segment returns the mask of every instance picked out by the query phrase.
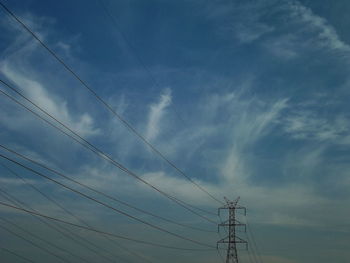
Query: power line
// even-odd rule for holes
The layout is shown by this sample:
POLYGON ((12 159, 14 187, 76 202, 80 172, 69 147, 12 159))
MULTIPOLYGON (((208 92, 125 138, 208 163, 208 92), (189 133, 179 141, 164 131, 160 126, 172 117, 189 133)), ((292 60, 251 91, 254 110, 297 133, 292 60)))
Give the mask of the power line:
POLYGON ((249 243, 251 244, 250 248, 248 252, 252 252, 248 254, 251 256, 250 257, 254 260, 255 263, 259 263, 259 261, 254 247, 250 237, 247 231, 246 236, 247 238, 249 243))
POLYGON ((55 129, 59 130, 61 132, 98 156, 109 162, 114 166, 140 181, 174 202, 196 215, 216 225, 216 222, 198 213, 192 209, 187 206, 194 207, 185 202, 166 193, 148 182, 133 172, 128 169, 108 155, 89 142, 78 134, 73 131, 66 125, 58 120, 53 116, 42 109, 33 102, 27 98, 17 90, 4 81, 0 79, 0 82, 15 92, 34 106, 42 112, 60 124, 71 132, 80 139, 76 138, 59 127, 55 125, 16 99, 2 90, 0 90, 0 93, 7 97, 33 114, 37 117, 45 122, 55 129), (86 144, 82 143, 85 142, 86 144))
POLYGON ((49 241, 44 239, 30 231, 25 229, 18 225, 2 217, 0 217, 0 221, 1 220, 17 228, 26 233, 30 236, 35 238, 45 243, 45 244, 49 244, 50 246, 73 256, 82 260, 85 262, 89 262, 89 261, 69 251, 64 248, 58 246, 49 241))
POLYGON ((3 247, 0 247, 1 250, 5 251, 10 254, 14 255, 19 258, 21 258, 21 259, 31 263, 36 263, 36 262, 30 259, 18 254, 15 252, 3 247))
POLYGON ((263 261, 259 250, 253 234, 252 230, 250 226, 250 224, 248 224, 248 220, 246 217, 246 222, 248 226, 248 235, 249 233, 252 239, 253 243, 253 244, 255 248, 260 262, 263 263, 263 261))
MULTIPOLYGON (((45 198, 65 212, 74 218, 79 222, 83 224, 88 227, 92 227, 84 220, 78 217, 73 213, 66 209, 66 208, 50 197, 35 186, 27 181, 27 180, 2 163, 0 163, 3 167, 4 167, 13 175, 20 179, 22 182, 30 187, 40 194, 45 198)), ((108 241, 113 243, 117 245, 119 247, 131 254, 151 263, 153 263, 152 262, 135 252, 130 250, 127 248, 118 243, 117 241, 104 236, 108 241)), ((115 257, 117 255, 110 254, 115 257)))
MULTIPOLYGON (((110 252, 104 248, 100 247, 86 239, 79 236, 68 229, 58 224, 54 226, 45 221, 41 218, 32 214, 29 214, 39 221, 45 225, 59 233, 65 238, 78 244, 85 249, 108 261, 113 263, 114 261, 97 251, 100 250, 104 251, 110 254, 110 252), (95 248, 99 250, 97 250, 96 250, 88 246, 85 243, 86 243, 95 248), (69 233, 70 235, 66 234, 69 233)), ((30 209, 35 212, 39 212, 28 205, 29 204, 26 205, 13 196, 8 193, 4 190, 0 188, 0 195, 4 197, 9 201, 14 204, 18 203, 20 208, 28 207, 30 209)), ((115 257, 115 254, 111 256, 115 257)))
POLYGON ((258 262, 254 259, 256 258, 253 258, 251 251, 250 252, 249 247, 247 252, 249 260, 250 263, 253 263, 256 262, 254 263, 258 262))
POLYGON ((37 175, 53 182, 69 190, 83 197, 101 205, 113 211, 123 215, 139 222, 155 229, 173 236, 190 242, 198 245, 207 247, 211 247, 213 246, 192 239, 175 233, 158 226, 152 224, 142 219, 140 219, 136 217, 118 209, 105 203, 87 195, 64 184, 41 173, 36 171, 31 168, 20 163, 8 157, 1 154, 0 153, 0 157, 9 161, 37 175))
POLYGON ((225 263, 225 261, 219 249, 217 249, 217 252, 219 257, 223 263, 225 263))
POLYGON ((118 113, 104 100, 76 73, 52 50, 48 46, 27 26, 4 4, 0 0, 0 4, 5 11, 14 19, 29 33, 39 42, 41 46, 45 48, 59 63, 79 81, 97 100, 101 103, 115 116, 133 133, 143 141, 147 146, 151 148, 153 152, 159 156, 178 172, 199 189, 205 193, 214 200, 221 204, 225 204, 215 197, 206 190, 192 179, 188 176, 164 155, 144 137, 128 122, 118 113))
MULTIPOLYGON (((254 263, 259 263, 259 260, 257 254, 255 250, 255 247, 253 242, 251 238, 250 237, 250 232, 249 234, 250 228, 248 225, 247 219, 247 215, 245 213, 245 222, 247 226, 248 231, 246 231, 246 236, 248 241, 250 245, 248 250, 247 253, 249 257, 249 261, 251 262, 254 261, 254 263)), ((262 263, 261 260, 260 263, 262 263)))
MULTIPOLYGON (((136 50, 132 44, 121 29, 117 20, 111 13, 106 5, 103 0, 99 0, 96 2, 98 2, 108 17, 112 22, 113 26, 115 27, 122 37, 124 41, 128 46, 130 50, 131 50, 141 66, 149 76, 151 80, 153 83, 154 87, 160 89, 160 86, 158 82, 152 73, 150 69, 149 69, 141 58, 136 51, 136 50)), ((174 105, 173 107, 174 111, 180 121, 185 125, 184 121, 176 109, 174 105)))
POLYGON ((143 244, 170 249, 189 251, 212 251, 216 249, 215 247, 211 246, 210 247, 206 249, 184 248, 172 246, 165 245, 136 239, 111 233, 84 226, 69 222, 56 218, 32 211, 11 205, 0 201, 0 205, 14 209, 22 211, 26 213, 32 214, 38 216, 51 220, 72 226, 82 229, 86 230, 100 234, 110 236, 116 238, 135 242, 143 244))
POLYGON ((45 248, 40 245, 39 245, 32 241, 16 233, 5 227, 1 225, 0 224, 0 228, 1 228, 11 234, 25 241, 35 247, 41 250, 46 252, 46 253, 51 255, 59 259, 64 262, 70 263, 71 261, 68 260, 64 258, 59 255, 56 254, 45 248))
MULTIPOLYGON (((92 144, 77 133, 70 128, 65 124, 43 109, 31 100, 25 96, 19 91, 15 88, 11 86, 7 83, 0 79, 0 82, 6 86, 4 87, 6 87, 13 91, 17 94, 35 107, 43 113, 61 125, 72 133, 99 153, 104 154, 102 155, 107 156, 107 154, 106 154, 92 144)), ((138 211, 152 216, 167 222, 178 225, 184 227, 191 228, 195 230, 203 231, 208 232, 214 232, 212 231, 198 228, 179 223, 175 221, 162 217, 146 211, 144 210, 131 205, 123 201, 112 198, 115 201, 121 203, 126 206, 130 207, 138 211)), ((2 93, 17 103, 18 101, 10 96, 11 95, 6 94, 0 90, 2 93)), ((195 207, 193 206, 183 202, 184 205, 191 206, 189 207, 197 208, 195 207)), ((38 117, 43 120, 45 120, 39 115, 34 114, 38 117)), ((30 110, 22 104, 19 104, 28 110, 30 110)), ((203 210, 199 208, 196 209, 206 212, 206 210, 203 210)), ((108 156, 108 159, 112 159, 112 158, 108 156)), ((182 202, 181 200, 177 199, 180 202, 182 202)), ((35 113, 31 111, 33 114, 35 113)), ((69 136, 68 134, 65 135, 69 136)), ((111 200, 111 197, 107 197, 110 198, 111 200)), ((81 142, 78 143, 81 144, 81 142)))

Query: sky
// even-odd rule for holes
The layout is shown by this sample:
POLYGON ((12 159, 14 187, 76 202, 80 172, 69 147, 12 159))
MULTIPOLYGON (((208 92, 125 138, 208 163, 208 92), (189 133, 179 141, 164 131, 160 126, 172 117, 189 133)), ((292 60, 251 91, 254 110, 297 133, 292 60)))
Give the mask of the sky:
MULTIPOLYGON (((239 232, 238 236, 248 241, 249 251, 240 246, 238 251, 240 262, 301 263, 347 262, 350 255, 350 190, 350 117, 349 112, 350 64, 349 1, 303 0, 209 0, 135 0, 125 1, 97 0, 83 1, 1 0, 22 21, 106 103, 164 156, 198 185, 223 202, 225 197, 232 200, 240 196, 239 204, 247 208, 247 216, 237 215, 242 222, 248 223, 248 233, 239 232), (259 257, 251 255, 254 248, 259 257)), ((129 129, 4 10, 0 7, 0 78, 83 138, 152 186, 189 204, 215 214, 222 204, 214 200, 167 163, 129 129)), ((82 146, 35 115, 46 116, 17 93, 0 83, 0 144, 62 173, 73 179, 139 208, 190 227, 197 227, 208 232, 191 229, 158 219, 99 195, 21 158, 1 147, 0 154, 18 162, 76 190, 140 219, 182 236, 214 246, 226 233, 217 233, 218 216, 194 210, 214 223, 192 213, 82 146), (27 110, 7 97, 4 92, 33 111, 27 110)), ((0 257, 6 262, 26 262, 21 256, 36 262, 63 262, 62 258, 74 262, 204 262, 222 262, 216 250, 173 250, 102 236, 93 232, 31 216, 26 213, 0 205, 0 257), (76 238, 69 238, 54 230, 63 227, 76 238)), ((95 229, 170 246, 200 249, 204 247, 162 232, 85 198, 2 157, 0 161, 0 202, 19 206, 76 224, 81 224, 77 217, 95 229), (67 213, 51 201, 53 200, 72 214, 67 213), (44 198, 33 186, 52 200, 44 198)), ((58 124, 69 135, 68 130, 58 124)))

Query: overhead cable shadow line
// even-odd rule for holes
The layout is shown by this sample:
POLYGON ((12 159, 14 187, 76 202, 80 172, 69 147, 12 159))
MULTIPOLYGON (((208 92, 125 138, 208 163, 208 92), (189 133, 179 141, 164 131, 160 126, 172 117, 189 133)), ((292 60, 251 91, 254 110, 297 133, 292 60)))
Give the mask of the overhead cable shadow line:
POLYGON ((204 243, 181 235, 155 225, 144 220, 129 214, 123 211, 103 202, 68 186, 50 177, 39 172, 8 157, 0 153, 0 157, 9 161, 27 170, 56 184, 87 199, 107 208, 115 212, 123 215, 141 223, 162 232, 178 238, 198 245, 208 247, 212 247, 212 246, 204 243))
POLYGON ((24 257, 24 256, 17 253, 6 248, 2 247, 0 247, 1 250, 6 251, 6 252, 15 256, 27 262, 34 263, 38 263, 28 258, 24 257))
MULTIPOLYGON (((56 226, 55 224, 51 224, 47 222, 40 217, 33 214, 29 214, 33 217, 39 221, 43 224, 59 233, 65 238, 71 241, 72 241, 85 249, 95 254, 99 257, 104 259, 109 262, 115 263, 115 261, 111 259, 100 253, 99 249, 100 250, 109 254, 111 253, 107 250, 103 248, 98 246, 92 242, 86 239, 81 237, 77 234, 66 228, 61 225, 57 224, 57 222, 50 222, 52 223, 56 223, 56 226), (93 249, 85 244, 86 243, 93 247, 97 249, 97 250, 93 249)), ((4 190, 0 188, 0 195, 10 202, 15 205, 17 202, 21 209, 28 208, 35 212, 39 212, 38 211, 34 209, 27 204, 24 204, 24 203, 8 193, 4 190)), ((115 255, 111 256, 115 257, 115 255)))
POLYGON ((125 236, 115 234, 107 232, 92 228, 87 227, 73 223, 69 222, 56 218, 39 213, 11 205, 0 201, 0 205, 27 213, 35 215, 51 220, 72 226, 100 234, 109 236, 120 239, 131 241, 138 243, 159 247, 178 250, 191 251, 213 251, 217 249, 213 246, 210 246, 206 249, 187 248, 183 248, 179 247, 165 245, 136 239, 125 236))
POLYGON ((198 213, 192 209, 187 206, 194 207, 175 197, 170 195, 156 187, 136 174, 125 167, 120 163, 116 161, 111 157, 105 153, 88 141, 75 132, 71 130, 68 126, 56 119, 55 117, 48 113, 33 102, 27 98, 16 89, 4 81, 0 79, 1 83, 15 92, 43 113, 61 125, 66 129, 79 138, 74 137, 66 131, 52 123, 48 120, 13 97, 2 90, 0 90, 0 93, 24 108, 31 113, 55 129, 59 131, 75 141, 101 158, 109 162, 114 166, 123 171, 128 175, 133 177, 151 188, 184 208, 194 214, 214 224, 218 224, 216 222, 198 213))
MULTIPOLYGON (((0 166, 1 165, 7 169, 11 174, 18 178, 25 184, 29 187, 33 189, 45 198, 65 212, 67 214, 71 216, 76 220, 84 225, 88 227, 93 227, 90 225, 84 220, 80 218, 53 199, 35 186, 27 181, 27 180, 5 165, 0 162, 0 166)), ((140 258, 150 263, 152 263, 152 262, 135 252, 118 243, 117 241, 106 236, 103 237, 110 242, 114 243, 115 245, 131 254, 140 258)), ((116 255, 106 250, 110 255, 114 257, 118 257, 118 255, 116 255)), ((96 248, 100 249, 99 247, 96 248)))
POLYGON ((91 92, 94 97, 101 103, 115 116, 133 133, 138 137, 159 156, 178 172, 199 189, 208 195, 212 199, 221 204, 225 204, 215 197, 206 190, 192 179, 188 176, 164 155, 143 136, 125 119, 118 113, 83 80, 78 74, 74 72, 72 68, 70 67, 51 49, 27 26, 8 8, 5 4, 0 1, 0 6, 15 20, 34 38, 69 72, 87 89, 91 92))

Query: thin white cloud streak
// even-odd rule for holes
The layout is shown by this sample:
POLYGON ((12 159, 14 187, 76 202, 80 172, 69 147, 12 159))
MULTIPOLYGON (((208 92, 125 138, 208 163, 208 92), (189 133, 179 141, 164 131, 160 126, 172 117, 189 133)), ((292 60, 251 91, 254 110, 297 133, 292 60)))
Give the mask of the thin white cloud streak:
POLYGON ((299 29, 280 34, 267 39, 261 43, 269 51, 276 56, 285 59, 290 59, 295 58, 301 55, 306 51, 319 49, 323 52, 334 51, 341 51, 344 56, 349 56, 350 46, 343 41, 342 41, 335 28, 324 18, 316 14, 309 8, 303 5, 298 1, 291 1, 277 7, 276 11, 278 12, 282 11, 288 19, 288 25, 298 27, 299 29))
POLYGON ((316 110, 305 109, 292 112, 285 120, 284 127, 285 132, 292 136, 292 138, 299 140, 312 140, 334 144, 342 144, 346 145, 350 143, 350 136, 349 132, 350 126, 350 120, 345 117, 340 115, 335 118, 330 119, 319 115, 316 110))
MULTIPOLYGON (((212 206, 213 204, 206 195, 199 191, 194 185, 184 178, 182 177, 172 175, 168 175, 162 171, 156 172, 143 174, 142 178, 147 181, 163 190, 164 191, 172 194, 178 197, 183 200, 187 200, 191 202, 190 203, 198 205, 208 205, 212 206)), ((202 186, 209 191, 217 193, 219 189, 217 185, 202 181, 197 179, 193 179, 196 183, 202 186)))
MULTIPOLYGON (((93 120, 89 114, 85 113, 79 116, 74 116, 68 109, 67 104, 68 103, 54 95, 49 93, 45 87, 37 81, 23 74, 19 73, 19 71, 14 69, 10 66, 8 62, 2 61, 0 69, 3 75, 12 82, 24 92, 27 97, 45 110, 49 113, 55 116, 70 127, 75 131, 84 136, 90 136, 98 134, 99 130, 93 127, 94 125, 93 120)), ((25 71, 25 68, 21 69, 25 71)))
POLYGON ((214 10, 209 13, 208 18, 214 21, 221 21, 222 17, 231 16, 231 20, 225 21, 227 23, 220 31, 226 37, 229 33, 240 44, 252 44, 253 42, 263 47, 273 55, 282 59, 292 59, 301 55, 304 51, 317 48, 327 51, 340 51, 348 56, 350 51, 350 46, 341 39, 336 30, 326 19, 316 14, 309 8, 298 1, 276 1, 270 0, 263 3, 256 1, 237 4, 227 7, 226 3, 216 3, 216 7, 210 7, 214 10), (279 24, 272 24, 265 21, 265 17, 276 13, 283 14, 284 20, 279 24), (283 30, 285 26, 290 27, 294 27, 293 30, 283 30), (284 25, 286 20, 289 25, 284 25))
MULTIPOLYGON (((13 178, 3 177, 1 178, 0 179, 0 183, 2 184, 6 184, 14 186, 18 186, 18 185, 22 186, 23 184, 23 182, 16 177, 13 178)), ((27 182, 31 184, 42 184, 39 182, 34 180, 28 179, 27 178, 27 182)))
MULTIPOLYGON (((232 192, 233 189, 238 189, 241 187, 249 188, 248 182, 251 172, 243 154, 248 149, 258 141, 269 133, 277 124, 281 113, 287 106, 287 99, 282 99, 270 104, 265 103, 256 99, 246 101, 236 94, 231 93, 222 95, 212 95, 207 103, 200 103, 200 105, 206 105, 207 109, 211 114, 205 114, 206 117, 210 116, 212 122, 222 110, 232 112, 232 116, 228 123, 229 129, 224 135, 231 146, 226 148, 226 158, 214 161, 218 162, 217 167, 221 167, 219 175, 215 178, 220 182, 213 183, 197 180, 198 183, 218 195, 224 192, 232 192)), ((203 193, 193 189, 193 186, 184 179, 180 177, 175 178, 162 172, 156 172, 143 175, 145 178, 165 189, 183 197, 196 203, 208 204, 208 199, 203 197, 203 193), (182 186, 174 188, 174 185, 182 186)), ((212 124, 208 124, 202 130, 197 124, 194 131, 189 131, 188 134, 195 134, 197 135, 185 144, 190 148, 197 144, 196 142, 197 138, 210 140, 211 137, 218 136, 219 129, 215 129, 215 123, 212 124), (209 128, 213 125, 213 129, 209 128)), ((176 138, 171 144, 168 140, 168 147, 172 148, 180 138, 176 138)))
POLYGON ((350 50, 350 46, 341 40, 334 27, 330 25, 326 19, 315 14, 311 9, 304 6, 298 1, 292 1, 289 6, 291 13, 291 17, 299 21, 305 25, 308 29, 317 33, 316 41, 312 44, 318 44, 324 47, 330 48, 332 50, 339 50, 349 52, 350 50))
MULTIPOLYGON (((218 30, 219 34, 227 38, 228 35, 232 37, 240 44, 250 44, 259 40, 267 34, 274 32, 275 27, 262 21, 262 17, 264 13, 262 4, 258 2, 247 2, 243 4, 228 3, 224 1, 216 1, 207 6, 204 6, 204 11, 206 12, 206 16, 211 20, 217 22, 226 19, 224 24, 219 23, 218 30), (231 17, 228 21, 227 17, 231 17)), ((199 7, 203 9, 203 6, 199 7)))
POLYGON ((230 120, 230 133, 227 139, 230 145, 226 154, 226 158, 221 164, 221 173, 227 181, 224 183, 230 183, 231 179, 233 185, 242 183, 250 176, 250 172, 247 169, 245 161, 245 153, 249 151, 253 145, 270 133, 272 129, 276 127, 282 111, 288 107, 287 99, 280 99, 273 103, 264 102, 256 98, 245 100, 238 96, 233 96, 229 104, 231 108, 230 111, 234 113, 230 120))
MULTIPOLYGON (((0 72, 9 80, 24 92, 26 96, 54 116, 83 136, 91 136, 99 134, 100 130, 94 127, 94 121, 90 115, 86 113, 80 114, 75 114, 68 109, 67 102, 58 95, 59 91, 55 94, 44 86, 51 82, 50 77, 48 77, 43 74, 39 76, 43 77, 40 82, 36 77, 38 73, 32 70, 31 63, 33 61, 32 54, 38 54, 38 49, 40 48, 31 38, 27 33, 17 28, 17 25, 6 20, 1 23, 10 24, 13 28, 18 30, 18 31, 12 43, 3 53, 2 59, 0 62, 0 72)), ((49 23, 46 18, 41 19, 35 18, 29 15, 25 15, 25 22, 32 28, 37 29, 41 29, 41 23, 49 23)), ((58 45, 64 47, 65 50, 69 51, 69 45, 59 41, 58 45)), ((41 34, 36 32, 41 39, 45 39, 47 32, 41 34)), ((20 118, 15 119, 20 120, 20 118)))
POLYGON ((171 91, 169 88, 164 90, 162 94, 161 94, 158 102, 150 106, 150 109, 148 117, 148 121, 146 129, 146 139, 149 140, 153 140, 159 135, 160 131, 161 120, 167 110, 165 109, 171 105, 172 98, 171 95, 171 91))
POLYGON ((259 39, 264 35, 268 33, 273 32, 274 28, 272 27, 256 21, 252 21, 253 25, 249 26, 242 24, 235 25, 234 29, 236 32, 237 37, 241 43, 245 44, 250 43, 259 39))
MULTIPOLYGON (((257 216, 253 221, 265 224, 291 226, 306 226, 323 227, 332 219, 319 216, 322 210, 330 205, 331 200, 318 192, 307 178, 314 175, 317 170, 324 162, 324 148, 319 148, 312 150, 307 148, 303 151, 296 152, 294 157, 290 154, 282 159, 284 171, 290 176, 294 173, 293 181, 286 184, 268 185, 260 185, 251 180, 253 176, 258 176, 253 169, 254 165, 250 159, 246 156, 257 143, 266 136, 270 136, 272 131, 280 129, 280 124, 284 121, 285 111, 291 109, 287 99, 281 99, 272 103, 264 102, 256 98, 247 100, 236 94, 230 94, 220 96, 216 95, 210 96, 210 103, 204 103, 212 114, 205 115, 213 119, 220 113, 220 107, 233 113, 228 125, 230 129, 224 135, 232 146, 225 149, 227 158, 216 160, 217 167, 221 167, 220 174, 216 179, 215 183, 201 180, 195 181, 219 197, 224 193, 231 193, 230 199, 240 195, 249 209, 255 211, 257 216), (262 213, 266 207, 275 213, 262 213), (304 211, 314 210, 314 216, 304 211)), ((161 188, 195 204, 215 207, 204 194, 198 191, 185 179, 160 171, 142 175, 144 179, 148 180, 161 188)), ((218 135, 214 129, 208 134, 209 124, 204 130, 197 128, 201 126, 196 125, 196 136, 202 139, 218 135)), ((188 141, 186 145, 191 146, 196 145, 195 141, 188 141)), ((171 143, 168 147, 176 146, 171 143)))

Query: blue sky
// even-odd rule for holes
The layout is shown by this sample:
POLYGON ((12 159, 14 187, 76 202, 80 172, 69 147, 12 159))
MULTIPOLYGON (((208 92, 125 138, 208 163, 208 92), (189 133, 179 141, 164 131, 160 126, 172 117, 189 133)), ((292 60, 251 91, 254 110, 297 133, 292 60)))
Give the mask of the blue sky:
MULTIPOLYGON (((200 1, 136 1, 14 1, 3 1, 16 14, 91 87, 150 142, 195 181, 220 199, 241 197, 241 204, 247 207, 249 221, 259 248, 263 262, 298 263, 346 262, 349 257, 349 185, 349 147, 350 143, 349 88, 350 35, 348 31, 350 4, 346 1, 238 1, 234 0, 200 1), (107 7, 111 19, 100 3, 107 7)), ((22 28, 1 9, 0 78, 14 86, 29 98, 145 180, 191 204, 216 212, 218 205, 171 168, 126 128, 22 28)), ((216 231, 216 226, 208 223, 172 203, 55 130, 1 94, 0 99, 0 138, 1 144, 48 165, 84 183, 157 214, 194 226, 216 231)), ((178 240, 114 213, 42 179, 2 159, 1 162, 26 178, 34 185, 97 228, 112 232, 179 246, 195 246, 178 240)), ((74 222, 74 218, 68 216, 1 167, 1 188, 43 213, 74 222)), ((215 252, 184 252, 172 251, 126 242, 125 246, 141 253, 154 262, 215 262, 220 260, 215 252)), ((1 207, 1 216, 28 228, 93 260, 98 260, 95 255, 60 237, 29 216, 1 207)), ((0 229, 0 245, 39 262, 57 262, 53 258, 0 229)), ((220 237, 216 234, 193 231, 159 221, 120 205, 112 204, 122 210, 176 232, 214 245, 220 237)), ((138 259, 97 236, 87 232, 78 232, 121 256, 125 262, 142 262, 138 259)), ((11 262, 23 262, 3 250, 0 256, 11 262)), ((244 251, 240 251, 241 262, 249 262, 249 255, 244 251)), ((1 90, 28 104, 2 85, 1 90)), ((1 154, 15 157, 2 149, 1 154)), ((1 201, 8 201, 1 195, 1 201)))

